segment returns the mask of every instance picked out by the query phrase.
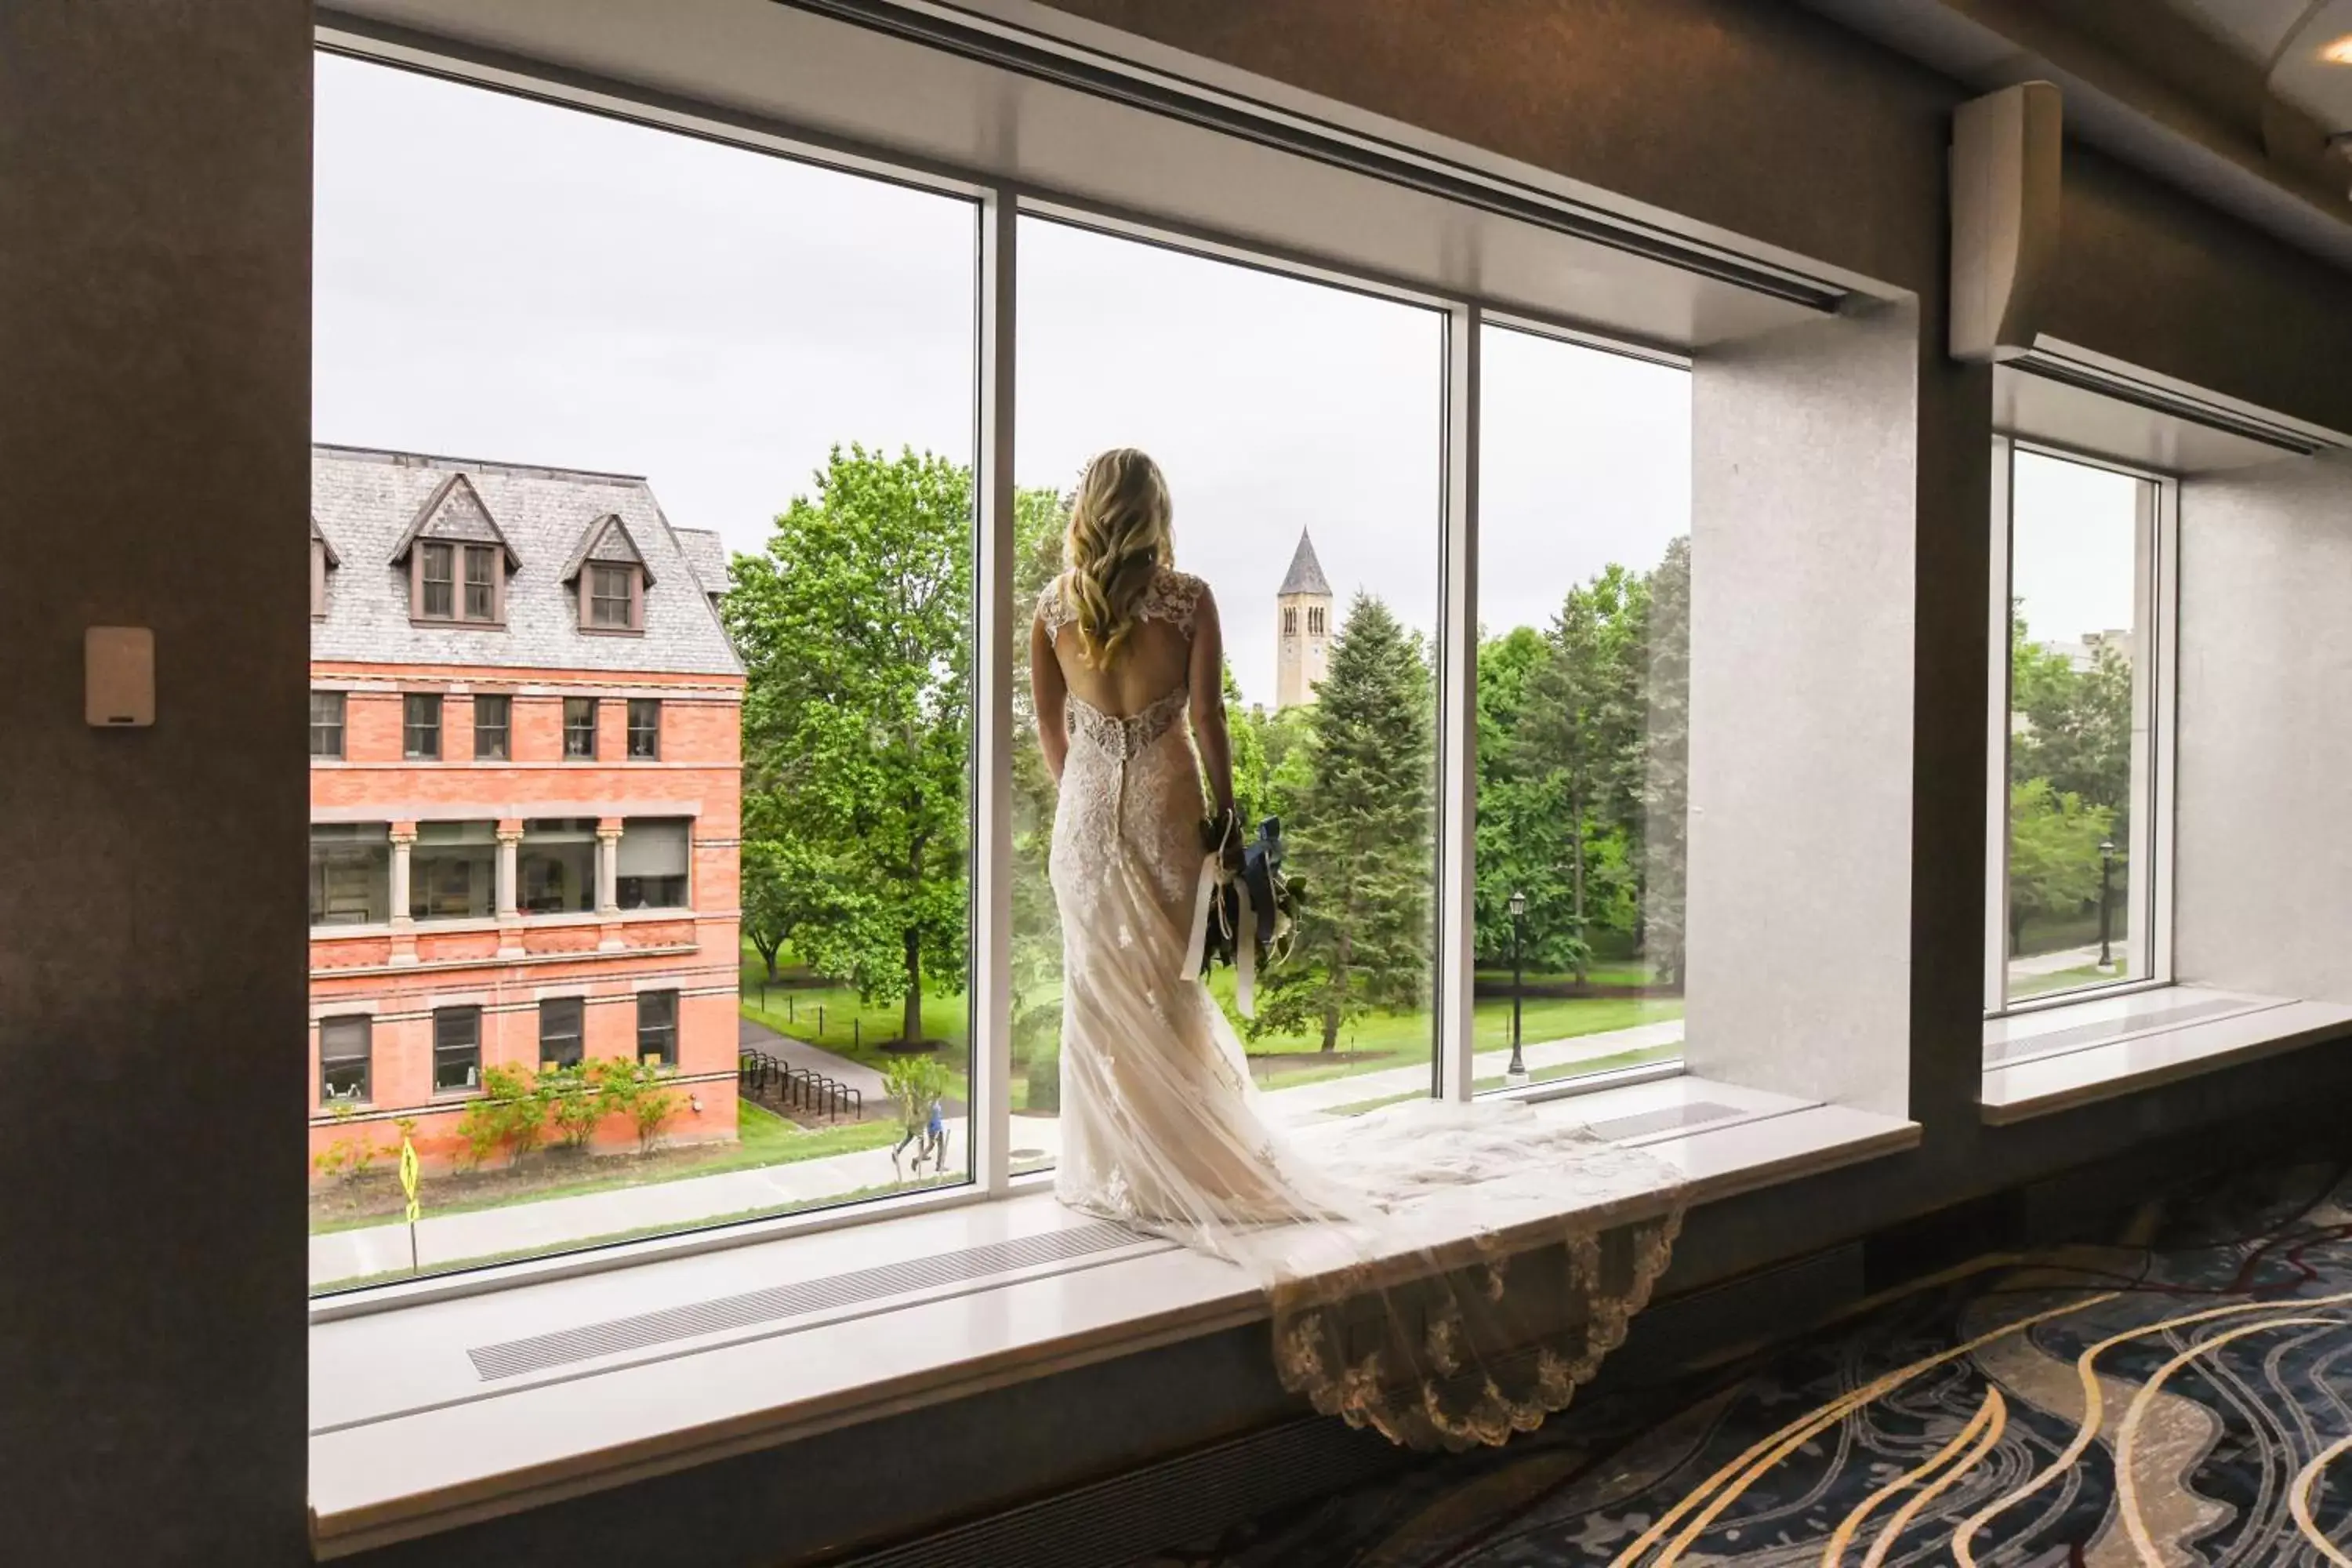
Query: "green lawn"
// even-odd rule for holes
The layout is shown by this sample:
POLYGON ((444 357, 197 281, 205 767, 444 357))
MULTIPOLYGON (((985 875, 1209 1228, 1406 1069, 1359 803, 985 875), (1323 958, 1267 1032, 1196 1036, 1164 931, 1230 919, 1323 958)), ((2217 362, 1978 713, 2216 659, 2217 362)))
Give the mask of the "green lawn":
POLYGON ((2050 973, 2011 978, 2009 986, 2009 996, 2013 1000, 2052 994, 2062 991, 2118 983, 2126 977, 2120 964, 2105 971, 2095 964, 2073 968, 2050 973))

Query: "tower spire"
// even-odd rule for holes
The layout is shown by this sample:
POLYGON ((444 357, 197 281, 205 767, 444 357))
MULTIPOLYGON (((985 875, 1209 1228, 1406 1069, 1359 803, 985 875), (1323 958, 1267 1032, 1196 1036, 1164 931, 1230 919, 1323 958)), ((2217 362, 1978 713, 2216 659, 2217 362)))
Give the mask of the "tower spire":
POLYGON ((1287 572, 1277 592, 1278 598, 1299 594, 1330 597, 1331 590, 1321 568, 1307 530, 1302 529, 1301 537, 1287 572))

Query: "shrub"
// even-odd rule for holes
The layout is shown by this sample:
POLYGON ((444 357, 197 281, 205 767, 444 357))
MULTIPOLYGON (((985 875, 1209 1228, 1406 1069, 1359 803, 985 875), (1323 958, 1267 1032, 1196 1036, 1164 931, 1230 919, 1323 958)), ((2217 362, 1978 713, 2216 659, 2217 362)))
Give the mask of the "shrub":
MULTIPOLYGON (((385 1152, 362 1133, 337 1139, 313 1157, 313 1167, 320 1174, 347 1185, 357 1184, 385 1152)), ((339 1124, 350 1123, 354 1116, 350 1106, 338 1106, 332 1114, 339 1124)))
POLYGON ((550 1106, 539 1092, 531 1075, 518 1068, 492 1066, 482 1072, 482 1095, 468 1103, 457 1131, 466 1141, 467 1163, 478 1167, 501 1147, 509 1149, 510 1163, 518 1163, 539 1145, 545 1134, 550 1106))
POLYGON ((582 1062, 561 1067, 541 1076, 539 1087, 560 1144, 566 1149, 584 1149, 610 1108, 601 1082, 602 1065, 582 1062))
POLYGON ((625 1058, 612 1058, 598 1063, 595 1070, 601 1091, 600 1099, 612 1111, 627 1116, 635 1131, 640 1154, 650 1152, 656 1144, 661 1129, 677 1109, 679 1095, 666 1086, 661 1067, 625 1058))

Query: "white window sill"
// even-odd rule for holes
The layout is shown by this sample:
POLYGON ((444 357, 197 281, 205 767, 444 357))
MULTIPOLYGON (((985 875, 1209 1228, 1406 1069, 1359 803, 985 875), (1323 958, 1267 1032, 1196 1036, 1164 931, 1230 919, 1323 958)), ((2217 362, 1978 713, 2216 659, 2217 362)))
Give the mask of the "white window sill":
MULTIPOLYGON (((1120 1231, 1034 1193, 317 1323, 311 1329, 310 1499, 314 1551, 330 1558, 1261 1320, 1264 1296, 1242 1271, 1160 1239, 1120 1231), (921 1275, 875 1273, 928 1258, 921 1275), (568 1330, 596 1331, 577 1343, 550 1342, 568 1330), (646 1321, 641 1315, 692 1312, 692 1320, 646 1321)), ((1685 1077, 1550 1101, 1540 1114, 1597 1126, 1681 1169, 1695 1204, 1912 1147, 1920 1136, 1916 1123, 1685 1077)))
POLYGON ((1984 1027, 1985 1058, 1979 1099, 1982 1121, 1998 1126, 2057 1112, 2352 1033, 2352 1006, 2185 985, 2170 985, 2092 998, 1987 1020, 1984 1027))

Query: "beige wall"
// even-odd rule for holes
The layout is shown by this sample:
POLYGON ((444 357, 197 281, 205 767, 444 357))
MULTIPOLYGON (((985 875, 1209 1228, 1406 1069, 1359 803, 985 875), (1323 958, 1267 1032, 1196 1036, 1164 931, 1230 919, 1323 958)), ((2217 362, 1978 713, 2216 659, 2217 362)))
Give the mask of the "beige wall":
POLYGON ((0 592, 0 1050, 15 1110, 0 1149, 0 1502, 9 1561, 63 1564, 225 1563, 276 1568, 306 1561, 303 1192, 307 565, 298 541, 308 496, 310 8, 297 0, 85 0, 0 9, 0 524, 8 556, 0 592), (100 733, 82 722, 81 629, 95 623, 153 627, 158 663, 155 727, 100 733))

